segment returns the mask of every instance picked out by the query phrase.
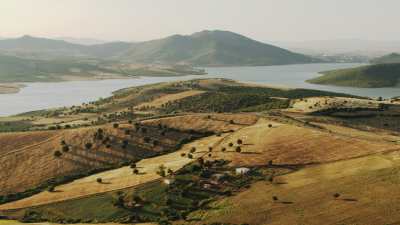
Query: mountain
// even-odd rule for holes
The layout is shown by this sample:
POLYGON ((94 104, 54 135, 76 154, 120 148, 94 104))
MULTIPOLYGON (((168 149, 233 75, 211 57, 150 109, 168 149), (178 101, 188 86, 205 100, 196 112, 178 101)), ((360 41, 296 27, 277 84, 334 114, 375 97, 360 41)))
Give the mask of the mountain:
POLYGON ((371 63, 377 64, 390 63, 400 63, 400 54, 396 53, 391 53, 391 54, 376 58, 372 60, 371 59, 371 63))
POLYGON ((97 39, 87 38, 83 38, 65 37, 59 37, 55 39, 58 40, 62 40, 70 43, 82 45, 88 45, 86 46, 95 45, 104 44, 108 42, 108 41, 101 40, 97 39))
POLYGON ((118 42, 90 45, 75 44, 62 40, 57 40, 28 36, 24 36, 19 38, 0 40, 0 51, 7 54, 25 58, 43 59, 66 58, 93 58, 119 60, 129 63, 158 64, 186 64, 198 66, 252 66, 275 65, 306 63, 318 62, 319 60, 300 54, 296 53, 271 45, 256 41, 238 34, 226 31, 217 31, 203 31, 186 36, 180 35, 174 35, 166 38, 138 43, 118 42))
POLYGON ((400 41, 377 41, 373 40, 353 39, 334 39, 330 40, 312 40, 308 41, 288 42, 271 42, 273 43, 293 51, 299 52, 304 54, 313 55, 325 54, 330 55, 340 55, 344 54, 352 56, 365 56, 373 58, 381 56, 396 51, 400 52, 400 41))
POLYGON ((62 40, 56 40, 44 38, 39 38, 26 35, 24 37, 0 40, 0 51, 7 52, 11 54, 22 56, 33 57, 53 57, 57 56, 61 57, 82 56, 85 47, 81 45, 75 44, 70 43, 62 40))
POLYGON ((193 34, 189 36, 175 35, 162 39, 133 44, 127 51, 120 55, 121 59, 146 63, 172 63, 189 64, 201 66, 226 66, 247 65, 251 66, 274 65, 305 63, 310 63, 314 61, 312 58, 301 54, 294 53, 284 49, 256 41, 238 34, 226 31, 217 31, 204 31, 193 34))
POLYGON ((393 87, 398 85, 400 78, 400 63, 394 63, 392 64, 377 64, 348 69, 344 69, 322 72, 323 76, 309 80, 306 82, 317 84, 328 85, 370 88, 393 87))
POLYGON ((74 44, 61 40, 57 40, 44 38, 40 38, 34 37, 27 35, 17 38, 0 40, 0 49, 10 51, 50 51, 65 50, 67 49, 72 50, 81 49, 82 45, 74 44))

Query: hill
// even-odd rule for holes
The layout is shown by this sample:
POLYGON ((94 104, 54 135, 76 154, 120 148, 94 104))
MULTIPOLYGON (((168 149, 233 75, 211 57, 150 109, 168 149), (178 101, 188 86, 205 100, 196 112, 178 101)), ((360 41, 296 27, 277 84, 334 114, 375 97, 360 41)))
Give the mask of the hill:
POLYGON ((48 81, 59 81, 63 80, 63 77, 68 75, 80 77, 88 77, 93 76, 97 73, 112 73, 113 71, 108 69, 102 68, 95 64, 87 62, 75 60, 44 60, 26 59, 18 57, 5 55, 0 55, 0 82, 25 82, 48 81))
MULTIPOLYGON (((198 69, 194 69, 189 66, 181 66, 177 65, 171 66, 151 66, 143 65, 123 64, 115 62, 107 62, 100 60, 68 59, 54 59, 50 60, 23 58, 15 56, 0 54, 0 83, 23 82, 50 82, 76 80, 111 79, 121 79, 136 76, 171 76, 194 75, 200 75, 205 74, 204 70, 198 69)), ((17 92, 21 86, 13 84, 4 85, 0 85, 0 94, 4 93, 17 92)), ((96 49, 99 55, 112 50, 104 50, 105 52, 101 53, 102 49, 96 49)), ((107 48, 107 44, 102 47, 107 48)), ((111 46, 109 48, 115 48, 111 46)))
POLYGON ((305 224, 365 224, 396 224, 400 220, 398 203, 399 139, 400 105, 394 101, 380 101, 321 91, 297 89, 281 89, 220 79, 199 79, 147 85, 123 89, 114 93, 111 97, 77 106, 37 111, 0 119, 0 134, 0 218, 17 219, 24 222, 91 223, 127 223, 167 221, 176 224, 262 224, 266 222, 273 224, 294 224, 299 221, 305 224), (392 198, 385 197, 388 190, 392 198))
POLYGON ((161 39, 135 44, 129 49, 121 55, 122 59, 137 61, 147 63, 155 62, 168 63, 184 63, 205 66, 222 66, 247 65, 252 66, 309 63, 313 62, 312 58, 270 45, 259 42, 238 34, 226 31, 217 31, 204 31, 196 33, 189 36, 176 35, 161 39))
POLYGON ((392 64, 381 64, 371 65, 354 68, 337 70, 322 72, 322 76, 309 80, 306 82, 317 84, 327 85, 346 86, 353 87, 370 88, 393 87, 397 85, 399 81, 400 77, 400 63, 394 63, 392 64))
POLYGON ((396 53, 391 53, 391 54, 376 58, 372 60, 371 59, 371 63, 377 64, 381 64, 396 63, 400 63, 400 54, 396 53))
POLYGON ((294 53, 278 47, 259 42, 238 34, 232 32, 215 30, 217 31, 202 31, 188 36, 176 35, 161 39, 143 42, 132 43, 124 42, 115 42, 92 45, 73 44, 62 40, 56 40, 26 36, 20 38, 0 40, 0 51, 23 57, 32 57, 45 59, 78 57, 89 58, 95 57, 103 59, 122 60, 129 63, 140 63, 151 64, 155 63, 168 64, 189 64, 199 66, 252 66, 275 65, 305 63, 309 63, 317 61, 310 57, 300 54, 294 53))

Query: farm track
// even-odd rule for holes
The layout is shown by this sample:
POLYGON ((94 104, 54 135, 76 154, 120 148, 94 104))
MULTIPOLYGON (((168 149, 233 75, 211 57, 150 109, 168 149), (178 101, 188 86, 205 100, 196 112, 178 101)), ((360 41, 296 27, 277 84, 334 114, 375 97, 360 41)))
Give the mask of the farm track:
POLYGON ((45 140, 28 146, 22 147, 22 148, 11 151, 4 154, 0 154, 0 158, 2 158, 6 156, 18 153, 26 150, 32 148, 39 147, 39 146, 47 143, 59 138, 63 136, 62 132, 45 140))

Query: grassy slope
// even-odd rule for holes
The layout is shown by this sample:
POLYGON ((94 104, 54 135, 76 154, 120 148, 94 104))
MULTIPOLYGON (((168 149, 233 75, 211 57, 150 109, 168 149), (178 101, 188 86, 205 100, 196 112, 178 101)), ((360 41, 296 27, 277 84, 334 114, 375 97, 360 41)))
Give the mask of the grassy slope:
POLYGON ((238 195, 222 200, 206 211, 202 211, 192 214, 192 218, 201 218, 204 223, 217 222, 259 224, 346 224, 368 225, 385 224, 398 224, 400 220, 398 199, 400 193, 397 189, 400 181, 396 174, 400 171, 400 164, 397 153, 387 155, 376 155, 312 167, 290 174, 276 178, 275 184, 264 182, 257 183, 249 189, 238 195), (340 199, 334 200, 333 193, 341 193, 340 199), (278 196, 279 200, 274 203, 271 196, 278 196))
POLYGON ((346 86, 355 87, 369 88, 390 87, 396 86, 398 84, 400 77, 400 63, 398 64, 382 64, 372 65, 354 68, 349 69, 345 69, 323 72, 324 75, 307 81, 308 82, 317 84, 328 85, 346 86))

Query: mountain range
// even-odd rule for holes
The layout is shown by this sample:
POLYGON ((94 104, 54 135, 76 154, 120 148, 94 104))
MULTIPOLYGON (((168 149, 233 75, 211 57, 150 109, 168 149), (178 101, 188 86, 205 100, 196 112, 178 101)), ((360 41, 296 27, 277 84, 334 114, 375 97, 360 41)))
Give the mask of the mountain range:
POLYGON ((33 57, 37 59, 72 58, 95 58, 109 60, 115 60, 132 63, 155 64, 187 64, 197 66, 252 66, 275 65, 306 63, 318 62, 318 60, 305 55, 296 53, 271 45, 260 42, 232 32, 215 30, 198 32, 191 35, 174 35, 166 38, 149 41, 132 43, 126 42, 114 42, 92 45, 86 45, 67 42, 68 41, 33 37, 28 35, 18 38, 0 40, 0 53, 23 57, 33 57))
POLYGON ((352 56, 365 56, 371 58, 377 57, 394 52, 400 52, 400 41, 384 41, 356 39, 333 39, 331 40, 316 40, 291 42, 287 41, 285 42, 281 41, 271 42, 284 48, 304 54, 313 55, 327 54, 328 55, 338 55, 344 54, 352 56))

